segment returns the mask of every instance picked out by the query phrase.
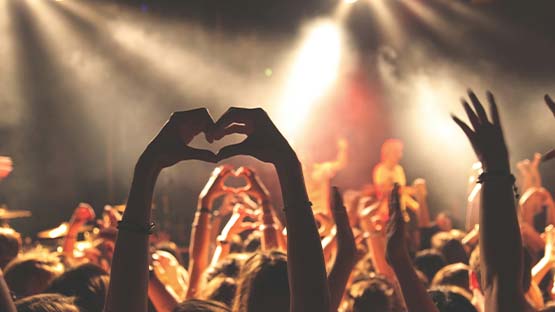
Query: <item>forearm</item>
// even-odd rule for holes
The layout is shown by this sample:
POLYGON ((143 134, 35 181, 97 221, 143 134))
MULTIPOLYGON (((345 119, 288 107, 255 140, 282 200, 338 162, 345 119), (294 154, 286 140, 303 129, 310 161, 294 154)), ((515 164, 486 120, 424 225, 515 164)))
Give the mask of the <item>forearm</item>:
POLYGON ((186 298, 188 299, 196 297, 203 272, 207 267, 209 263, 210 235, 211 234, 210 227, 210 215, 207 210, 200 209, 196 212, 191 235, 190 248, 189 274, 190 274, 189 286, 186 298))
POLYGON ((416 196, 417 202, 418 202, 420 207, 418 213, 418 217, 419 227, 421 228, 430 226, 430 217, 427 196, 418 195, 416 196))
POLYGON ((425 288, 421 281, 419 279, 411 263, 408 253, 406 256, 400 257, 397 259, 391 259, 393 263, 391 263, 397 277, 398 282, 402 292, 408 312, 436 312, 438 311, 430 297, 429 297, 425 288))
POLYGON ((3 273, 1 269, 0 270, 0 309, 1 311, 12 312, 17 312, 16 308, 11 296, 10 291, 5 281, 3 273))
POLYGON ((543 257, 532 269, 532 279, 535 283, 539 285, 546 274, 552 269, 554 264, 547 257, 543 257))
POLYGON ((149 282, 148 289, 148 295, 157 312, 172 312, 179 303, 177 296, 174 292, 165 285, 156 277, 152 277, 149 282))
POLYGON ((524 308, 524 294, 522 288, 522 244, 515 206, 511 181, 507 178, 501 178, 493 177, 490 181, 484 180, 482 190, 482 201, 480 227, 480 237, 481 267, 484 285, 484 289, 487 311, 507 311, 519 307, 524 308))
POLYGON ((337 239, 337 252, 334 263, 328 278, 328 283, 330 290, 330 302, 332 311, 336 311, 340 304, 352 270, 356 262, 356 244, 346 213, 339 213, 335 212, 335 219, 337 231, 336 237, 337 239))
POLYGON ((286 208, 286 218, 288 233, 288 269, 291 298, 291 311, 330 311, 329 298, 329 293, 323 256, 319 235, 311 208, 308 204, 308 198, 300 164, 295 157, 286 163, 276 166, 282 190, 284 204, 286 208))
POLYGON ((278 237, 279 233, 279 228, 275 222, 274 216, 273 216, 271 208, 271 204, 263 202, 262 206, 263 212, 263 223, 260 227, 261 232, 262 236, 261 246, 263 250, 278 249, 279 247, 278 237))
MULTIPOLYGON (((119 230, 116 242, 112 264, 110 284, 105 307, 105 311, 147 311, 148 256, 148 235, 144 233, 138 233, 126 230, 119 230)), ((140 161, 136 167, 127 205, 125 212, 122 218, 122 223, 148 228, 151 216, 150 208, 154 186, 160 170, 150 167, 140 161)))
POLYGON ((371 257, 377 273, 382 274, 389 278, 392 283, 395 279, 395 274, 392 269, 389 265, 386 260, 385 254, 386 242, 386 237, 381 233, 371 233, 367 240, 368 246, 370 247, 371 257))

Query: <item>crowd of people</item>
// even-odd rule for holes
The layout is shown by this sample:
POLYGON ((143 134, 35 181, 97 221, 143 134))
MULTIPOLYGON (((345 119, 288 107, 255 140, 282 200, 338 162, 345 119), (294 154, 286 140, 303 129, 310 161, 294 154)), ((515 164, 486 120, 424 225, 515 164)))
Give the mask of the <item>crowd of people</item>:
MULTIPOLYGON (((494 96, 488 92, 489 114, 475 94, 470 91, 463 104, 469 123, 451 116, 466 135, 481 165, 473 185, 480 187, 478 196, 470 196, 479 201, 478 219, 464 230, 454 229, 448 213, 439 213, 432 218, 428 204, 428 191, 424 178, 408 184, 401 165, 402 141, 390 139, 382 147, 382 161, 375 167, 372 185, 358 190, 341 190, 330 185, 330 178, 346 164, 346 143, 341 140, 338 160, 323 166, 302 165, 294 150, 263 109, 231 108, 216 122, 204 108, 174 113, 137 160, 126 207, 106 207, 100 217, 85 202, 79 205, 63 229, 59 246, 30 248, 22 243, 20 234, 6 224, 0 228, 0 310, 8 312, 102 311, 165 312, 205 311, 224 312, 291 311, 462 312, 555 311, 554 269, 555 265, 555 205, 549 191, 544 188, 538 168, 542 155, 518 163, 518 181, 511 172, 511 164, 494 96), (152 198, 158 175, 164 169, 183 161, 201 161, 217 164, 237 155, 247 155, 273 165, 280 182, 283 207, 276 207, 261 178, 249 167, 234 168, 226 164, 216 166, 199 196, 187 253, 164 235, 159 235, 151 218, 152 198), (243 142, 225 147, 217 153, 188 146, 191 140, 202 132, 210 143, 236 132, 247 136, 243 142), (231 178, 243 181, 242 186, 230 186, 226 181, 231 178), (303 170, 310 175, 305 181, 303 170)), ((11 172, 11 160, 3 156, 0 160, 0 178, 5 178, 11 172)), ((555 114, 555 103, 546 95, 547 106, 555 114)))

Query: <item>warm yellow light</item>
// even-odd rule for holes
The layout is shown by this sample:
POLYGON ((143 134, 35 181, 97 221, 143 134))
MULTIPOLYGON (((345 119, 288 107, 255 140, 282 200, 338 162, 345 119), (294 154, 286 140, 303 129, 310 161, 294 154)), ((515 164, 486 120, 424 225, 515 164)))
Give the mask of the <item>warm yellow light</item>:
POLYGON ((294 60, 285 88, 281 102, 280 121, 281 126, 289 137, 293 137, 304 123, 314 105, 324 96, 337 77, 341 58, 342 39, 340 27, 330 20, 321 20, 309 26, 309 27, 294 60))
POLYGON ((359 0, 342 0, 345 2, 351 4, 356 2, 359 0))

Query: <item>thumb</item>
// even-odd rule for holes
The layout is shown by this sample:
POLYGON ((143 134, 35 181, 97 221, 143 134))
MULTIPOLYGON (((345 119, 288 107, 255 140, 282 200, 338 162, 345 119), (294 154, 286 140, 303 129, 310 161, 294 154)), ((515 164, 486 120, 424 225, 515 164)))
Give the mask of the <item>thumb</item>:
POLYGON ((251 155, 246 151, 248 150, 246 145, 245 142, 240 142, 242 143, 239 143, 223 147, 218 153, 216 156, 219 161, 236 156, 241 155, 251 155))
POLYGON ((186 146, 183 150, 182 152, 182 156, 186 159, 193 159, 200 160, 213 163, 217 163, 217 159, 216 155, 212 152, 208 150, 200 149, 198 149, 186 146))

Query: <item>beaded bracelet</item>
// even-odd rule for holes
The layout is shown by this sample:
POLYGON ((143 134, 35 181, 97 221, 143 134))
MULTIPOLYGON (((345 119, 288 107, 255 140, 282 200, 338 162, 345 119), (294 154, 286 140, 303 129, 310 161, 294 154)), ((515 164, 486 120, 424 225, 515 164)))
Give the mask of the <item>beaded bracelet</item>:
POLYGON ((488 172, 484 172, 478 176, 476 183, 482 184, 486 181, 488 181, 494 179, 506 179, 512 184, 515 197, 518 201, 520 199, 520 195, 518 189, 516 185, 516 179, 514 175, 509 172, 501 172, 492 171, 488 172))

